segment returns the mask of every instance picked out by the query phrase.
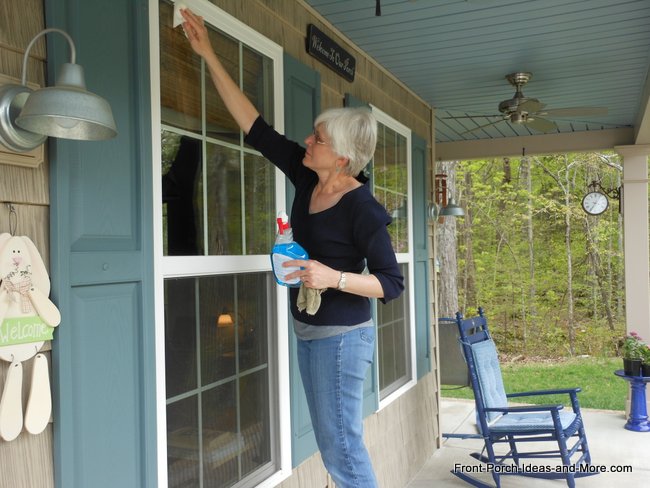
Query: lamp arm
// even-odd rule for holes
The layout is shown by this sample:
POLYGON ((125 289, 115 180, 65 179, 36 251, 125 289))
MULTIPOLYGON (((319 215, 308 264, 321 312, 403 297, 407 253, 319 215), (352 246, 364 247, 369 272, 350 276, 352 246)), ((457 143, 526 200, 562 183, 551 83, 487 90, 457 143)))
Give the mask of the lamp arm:
POLYGON ((74 43, 71 36, 64 31, 60 29, 56 28, 46 28, 40 32, 31 40, 26 49, 23 60, 22 73, 22 85, 26 85, 27 62, 29 53, 33 45, 41 36, 51 32, 56 32, 62 34, 67 40, 69 44, 70 48, 70 56, 72 64, 76 64, 76 51, 74 43))

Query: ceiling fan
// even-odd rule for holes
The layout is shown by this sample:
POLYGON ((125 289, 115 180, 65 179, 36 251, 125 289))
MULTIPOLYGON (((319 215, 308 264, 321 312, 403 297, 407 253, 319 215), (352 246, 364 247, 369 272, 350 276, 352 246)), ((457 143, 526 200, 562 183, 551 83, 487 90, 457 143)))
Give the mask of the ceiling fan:
POLYGON ((491 126, 504 121, 514 124, 523 125, 540 132, 555 132, 558 128, 556 123, 543 117, 551 117, 603 116, 607 114, 607 108, 599 107, 578 107, 551 109, 545 109, 545 104, 541 103, 538 99, 525 97, 521 89, 533 77, 531 72, 516 72, 509 74, 505 77, 511 85, 515 87, 516 91, 512 98, 500 102, 498 108, 500 115, 473 115, 442 117, 445 119, 457 119, 482 117, 491 118, 498 117, 498 120, 470 129, 461 134, 465 134, 491 126))

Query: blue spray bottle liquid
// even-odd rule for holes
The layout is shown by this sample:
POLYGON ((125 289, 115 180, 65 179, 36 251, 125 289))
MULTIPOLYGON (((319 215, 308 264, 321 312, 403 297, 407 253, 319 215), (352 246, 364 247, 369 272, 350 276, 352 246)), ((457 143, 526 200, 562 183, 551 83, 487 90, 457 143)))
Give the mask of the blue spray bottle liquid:
POLYGON ((286 275, 300 269, 300 267, 283 267, 282 264, 286 261, 296 259, 308 259, 308 253, 298 243, 294 242, 292 230, 289 224, 288 215, 282 210, 278 215, 277 221, 278 225, 278 232, 276 236, 276 240, 271 253, 271 260, 274 276, 278 284, 290 287, 299 287, 301 282, 299 278, 294 278, 290 280, 285 279, 286 275))

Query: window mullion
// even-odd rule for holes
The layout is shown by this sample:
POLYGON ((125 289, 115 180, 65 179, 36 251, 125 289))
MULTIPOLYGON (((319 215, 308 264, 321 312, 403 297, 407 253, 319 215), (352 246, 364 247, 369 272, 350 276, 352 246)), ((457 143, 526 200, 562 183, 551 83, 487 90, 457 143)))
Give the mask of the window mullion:
POLYGON ((202 147, 202 180, 203 232, 204 255, 209 255, 209 238, 208 221, 209 223, 207 199, 208 192, 208 175, 207 152, 207 147, 206 134, 207 136, 206 93, 205 74, 206 65, 205 61, 201 61, 201 68, 201 129, 202 139, 201 143, 202 147))
POLYGON ((203 461, 203 428, 202 397, 201 350, 201 331, 200 286, 199 279, 195 278, 195 305, 196 351, 197 385, 198 386, 197 403, 198 412, 197 427, 199 470, 199 488, 203 488, 203 461))
MULTIPOLYGON (((244 152, 240 150, 239 154, 240 174, 240 204, 242 210, 240 220, 241 230, 241 238, 242 254, 247 254, 246 249, 247 236, 246 235, 246 215, 245 190, 244 152)), ((239 46, 239 86, 243 93, 244 89, 244 71, 243 64, 244 59, 243 54, 243 45, 240 41, 239 46)), ((239 130, 240 138, 240 147, 244 148, 244 135, 243 130, 239 130)))

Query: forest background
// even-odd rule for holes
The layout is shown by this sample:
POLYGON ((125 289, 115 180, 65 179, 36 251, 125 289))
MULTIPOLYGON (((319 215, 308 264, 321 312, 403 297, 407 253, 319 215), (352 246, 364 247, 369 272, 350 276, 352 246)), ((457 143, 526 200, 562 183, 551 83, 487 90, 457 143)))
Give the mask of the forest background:
POLYGON ((625 332, 625 303, 622 217, 616 191, 621 186, 622 166, 617 154, 604 153, 579 153, 438 163, 436 172, 448 175, 448 188, 465 210, 465 217, 447 218, 438 225, 436 236, 439 310, 439 317, 454 317, 456 310, 467 316, 475 315, 478 306, 483 306, 500 353, 519 357, 550 358, 585 355, 609 357, 616 356, 625 332), (594 181, 609 194, 609 208, 599 216, 587 215, 580 204, 594 181))

